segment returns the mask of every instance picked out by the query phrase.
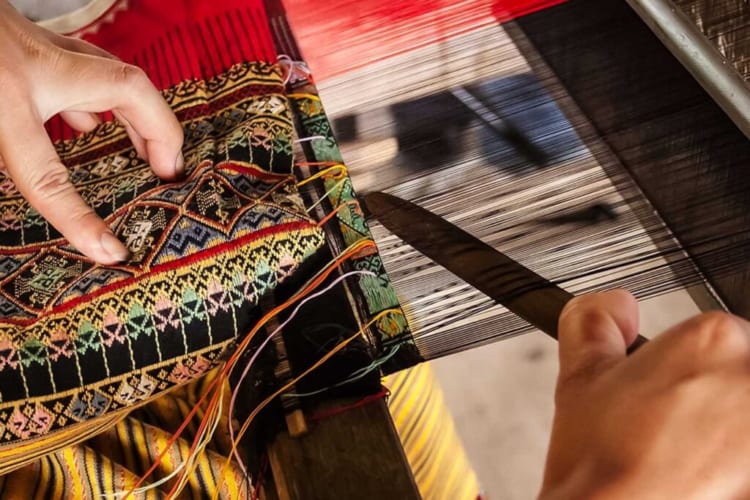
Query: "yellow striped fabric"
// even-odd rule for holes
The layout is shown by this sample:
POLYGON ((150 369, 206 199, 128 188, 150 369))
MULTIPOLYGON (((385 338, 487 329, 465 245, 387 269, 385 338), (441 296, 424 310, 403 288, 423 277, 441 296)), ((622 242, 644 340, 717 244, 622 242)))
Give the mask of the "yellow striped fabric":
MULTIPOLYGON (((149 405, 134 411, 127 417, 98 435, 82 444, 66 447, 12 472, 0 477, 0 498, 26 500, 59 500, 80 499, 89 500, 118 499, 117 494, 129 491, 154 462, 197 401, 216 373, 212 372, 205 377, 162 396, 149 405)), ((222 419, 206 452, 198 456, 196 469, 179 498, 210 498, 218 487, 220 499, 248 499, 252 493, 240 470, 234 465, 221 475, 221 471, 230 448, 226 420, 222 419)), ((149 477, 152 483, 167 476, 188 457, 190 447, 203 411, 199 411, 181 437, 170 447, 159 468, 149 477)), ((171 480, 153 490, 128 497, 132 499, 164 499, 175 482, 171 480)))
MULTIPOLYGON (((61 449, 17 470, 0 477, 0 498, 25 500, 116 499, 116 494, 128 491, 153 462, 198 400, 216 372, 211 372, 208 376, 165 395, 140 409, 85 443, 61 449)), ((443 399, 442 393, 429 364, 422 364, 386 378, 384 383, 390 390, 389 407, 420 491, 425 500, 476 500, 479 490, 477 478, 469 463, 443 399)), ((241 471, 235 465, 220 477, 220 471, 230 447, 226 421, 222 419, 207 452, 200 456, 196 470, 179 498, 211 498, 216 488, 221 488, 219 499, 248 499, 249 486, 243 482, 241 471)), ((182 436, 169 450, 160 466, 150 479, 154 482, 168 475, 187 457, 190 444, 204 411, 200 410, 182 436)), ((174 483, 170 481, 159 487, 134 497, 140 499, 163 499, 174 483)))
POLYGON ((430 365, 426 363, 421 364, 388 377, 384 380, 384 384, 391 392, 388 405, 421 494, 425 500, 476 500, 480 492, 478 480, 469 462, 462 444, 458 436, 451 416, 445 404, 442 392, 430 365))

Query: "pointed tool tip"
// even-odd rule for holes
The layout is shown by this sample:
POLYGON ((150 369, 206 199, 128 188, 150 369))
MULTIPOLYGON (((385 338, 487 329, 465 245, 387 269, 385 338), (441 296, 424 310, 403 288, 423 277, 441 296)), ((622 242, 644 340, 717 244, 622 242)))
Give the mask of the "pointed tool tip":
POLYGON ((374 191, 376 192, 370 192, 359 196, 362 208, 365 214, 366 219, 369 219, 373 217, 377 218, 378 214, 382 214, 384 210, 387 206, 391 205, 392 196, 382 192, 374 191))

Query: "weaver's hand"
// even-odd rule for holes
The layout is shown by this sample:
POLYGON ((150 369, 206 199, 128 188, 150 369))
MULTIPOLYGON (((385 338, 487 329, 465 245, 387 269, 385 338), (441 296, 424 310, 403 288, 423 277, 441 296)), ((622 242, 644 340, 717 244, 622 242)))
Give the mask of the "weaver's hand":
POLYGON ((106 52, 82 41, 53 34, 26 20, 4 1, 0 0, 0 110, 0 166, 13 180, 19 192, 80 251, 100 263, 114 263, 127 258, 127 249, 115 237, 107 226, 81 198, 69 180, 68 171, 60 161, 43 126, 44 122, 58 112, 70 126, 80 131, 90 131, 100 122, 96 113, 111 110, 126 129, 139 155, 149 161, 158 176, 169 179, 180 176, 184 168, 181 150, 183 134, 179 123, 159 93, 140 69, 117 60, 106 52))
POLYGON ((626 359, 625 349, 638 333, 638 312, 635 300, 627 292, 610 292, 577 298, 566 307, 560 319, 560 369, 556 397, 556 410, 541 499, 723 499, 750 498, 750 323, 731 315, 722 313, 703 314, 669 330, 626 359))

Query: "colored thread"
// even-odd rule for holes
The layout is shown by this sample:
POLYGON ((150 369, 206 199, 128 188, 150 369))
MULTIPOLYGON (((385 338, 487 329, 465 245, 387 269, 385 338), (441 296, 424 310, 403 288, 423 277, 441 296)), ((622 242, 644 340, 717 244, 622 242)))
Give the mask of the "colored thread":
MULTIPOLYGON (((367 274, 374 275, 374 273, 367 271, 352 271, 344 274, 337 278, 330 284, 321 290, 314 293, 302 300, 295 308, 287 319, 273 330, 258 347, 245 367, 238 381, 235 385, 230 402, 228 423, 230 438, 234 442, 234 430, 231 424, 233 417, 233 411, 235 404, 239 389, 261 352, 276 334, 280 332, 287 324, 291 322, 302 307, 312 300, 323 295, 344 280, 350 276, 367 274)), ((239 454, 235 452, 235 458, 243 472, 247 476, 247 470, 239 454)))
POLYGON ((327 199, 330 195, 341 187, 348 179, 341 179, 333 186, 320 197, 319 200, 306 209, 306 212, 309 213, 320 204, 327 199))
MULTIPOLYGON (((132 491, 133 494, 144 494, 149 491, 155 489, 168 482, 176 476, 186 467, 192 467, 197 455, 189 455, 186 461, 182 461, 170 474, 159 480, 146 486, 138 488, 132 491)), ((210 441, 220 421, 222 406, 222 399, 220 399, 215 411, 210 414, 213 422, 210 430, 199 433, 200 437, 200 443, 199 451, 202 451, 210 441)), ((113 493, 105 493, 98 496, 108 498, 114 497, 118 499, 123 498, 131 493, 129 492, 117 492, 113 493)))
POLYGON ((266 454, 264 454, 261 459, 261 464, 260 469, 257 480, 252 493, 251 500, 258 500, 258 494, 261 487, 265 478, 265 473, 267 469, 268 465, 268 459, 266 454))
POLYGON ((344 178, 347 174, 347 169, 345 165, 340 163, 334 163, 333 165, 314 174, 297 183, 297 187, 301 187, 334 171, 338 171, 338 173, 333 175, 333 178, 338 180, 344 178))
MULTIPOLYGON (((277 306, 263 316, 257 324, 239 344, 237 349, 226 363, 223 369, 211 383, 170 439, 149 468, 127 492, 126 496, 130 494, 142 484, 157 468, 170 448, 185 429, 200 407, 214 390, 214 395, 209 403, 209 408, 216 405, 216 393, 215 388, 225 382, 239 357, 249 344, 256 332, 269 320, 307 294, 324 280, 346 260, 356 255, 366 248, 375 248, 375 242, 368 239, 358 241, 349 247, 328 267, 323 269, 295 295, 283 303, 277 306)), ((204 425, 205 421, 201 423, 200 431, 204 425)))
POLYGON ((354 403, 349 405, 346 405, 329 410, 317 413, 309 417, 309 420, 314 421, 320 420, 331 417, 350 410, 364 406, 369 403, 373 402, 390 395, 390 391, 386 387, 382 387, 378 393, 369 395, 354 403))
MULTIPOLYGON (((303 291, 298 294, 300 298, 305 296, 322 283, 332 271, 338 267, 347 258, 348 251, 344 251, 342 255, 335 260, 333 265, 329 264, 320 271, 303 287, 303 291)), ((220 376, 224 376, 228 380, 237 364, 237 362, 241 354, 262 325, 266 323, 272 316, 263 317, 263 322, 258 324, 243 341, 228 362, 220 376)), ((292 304, 294 297, 283 304, 273 309, 269 314, 279 308, 279 312, 292 304)), ((227 463, 231 460, 231 456, 236 454, 237 442, 234 442, 232 449, 227 459, 227 463)), ((169 493, 170 498, 179 492, 177 484, 169 493)), ((193 444, 189 453, 194 455, 196 448, 196 440, 193 444)), ((194 467, 182 476, 187 477, 192 474, 194 467)), ((216 394, 209 403, 209 407, 215 404, 216 394)), ((226 463, 221 470, 220 476, 224 474, 226 470, 226 463)), ((205 419, 201 423, 199 430, 206 424, 205 419)), ((358 245, 352 245, 349 249, 353 249, 358 245)), ((242 439, 240 435, 237 440, 242 439)))
POLYGON ((286 71, 282 85, 285 87, 289 82, 291 78, 292 72, 293 72, 294 62, 288 55, 284 54, 280 54, 277 58, 278 63, 281 67, 285 69, 286 71), (288 67, 284 66, 283 63, 288 63, 289 65, 288 67))
POLYGON ((329 213, 324 217, 317 223, 320 228, 332 219, 332 218, 336 216, 341 209, 345 207, 350 205, 354 205, 359 206, 359 201, 355 199, 350 199, 338 205, 329 213))
POLYGON ((295 143, 309 142, 315 140, 323 140, 328 139, 324 136, 320 135, 315 135, 317 136, 312 136, 308 137, 295 139, 295 143))
POLYGON ((307 397, 321 394, 335 388, 360 380, 377 369, 395 356, 402 344, 396 344, 387 355, 375 360, 368 365, 353 372, 344 380, 321 389, 305 393, 288 393, 287 396, 302 397, 307 397))
POLYGON ((290 98, 302 99, 306 99, 318 102, 320 102, 320 97, 316 95, 308 93, 291 93, 286 96, 290 98))
POLYGON ((277 57, 278 62, 280 66, 284 67, 281 63, 288 63, 288 68, 283 83, 284 87, 289 83, 296 70, 300 70, 304 75, 305 77, 309 77, 311 73, 304 63, 305 62, 300 61, 296 61, 287 55, 283 54, 277 57))
MULTIPOLYGON (((178 483, 173 489, 175 494, 181 492, 187 484, 191 475, 197 466, 197 457, 204 452, 205 448, 212 438, 220 422, 221 416, 221 412, 223 405, 223 391, 219 388, 220 395, 218 404, 207 414, 212 416, 213 422, 210 431, 206 432, 203 439, 197 441, 199 444, 194 451, 189 452, 186 470, 190 470, 190 474, 182 474, 178 483)), ((221 488, 217 487, 217 491, 221 488)))
MULTIPOLYGON (((238 432, 236 439, 232 444, 232 448, 231 452, 227 457, 221 469, 220 477, 229 465, 231 458, 234 454, 239 442, 258 413, 264 409, 275 398, 286 391, 300 380, 319 367, 357 338, 363 335, 365 331, 382 318, 389 314, 402 314, 401 309, 389 309, 380 312, 354 334, 336 346, 313 365, 262 401, 249 415, 238 432)), ((213 500, 218 499, 218 490, 213 495, 213 500)))

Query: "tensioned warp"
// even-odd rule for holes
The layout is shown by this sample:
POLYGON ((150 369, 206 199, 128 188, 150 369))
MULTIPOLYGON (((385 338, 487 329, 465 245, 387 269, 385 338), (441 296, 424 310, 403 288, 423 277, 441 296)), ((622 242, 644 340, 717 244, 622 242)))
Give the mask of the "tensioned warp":
MULTIPOLYGON (((342 149, 357 188, 385 190, 413 200, 453 221, 539 273, 575 292, 626 286, 641 299, 676 291, 689 300, 684 288, 702 288, 707 279, 732 312, 748 315, 748 179, 742 167, 748 159, 748 142, 623 0, 591 1, 576 0, 500 25, 501 18, 490 28, 478 17, 474 30, 407 54, 397 51, 401 24, 382 24, 375 35, 364 25, 349 25, 347 43, 357 48, 375 45, 378 37, 388 40, 374 63, 318 83, 329 111, 351 138, 342 149), (544 165, 531 165, 510 142, 475 118, 450 92, 458 86, 473 93, 489 111, 505 119, 548 155, 544 165), (432 110, 424 103, 433 98, 432 110)), ((529 330, 527 325, 374 224, 372 229, 397 292, 412 314, 410 323, 420 354, 429 359, 529 330)), ((317 58, 330 60, 331 67, 342 67, 335 50, 314 46, 317 58)), ((299 0, 290 17, 295 28, 308 19, 299 0)), ((441 30, 439 13, 417 28, 423 32, 441 30)), ((322 38, 327 25, 320 22, 310 33, 322 38)))
MULTIPOLYGON (((622 0, 576 0, 551 9, 543 14, 534 14, 518 20, 517 26, 551 68, 628 172, 635 180, 676 237, 685 253, 689 255, 732 312, 750 317, 750 296, 746 293, 750 272, 750 179, 745 172, 750 155, 750 142, 700 86, 622 0)), ((748 12, 737 2, 731 9, 719 2, 679 1, 682 6, 716 5, 710 16, 696 15, 703 32, 714 38, 720 35, 733 43, 723 46, 739 70, 749 51, 742 34, 728 29, 748 12)))

